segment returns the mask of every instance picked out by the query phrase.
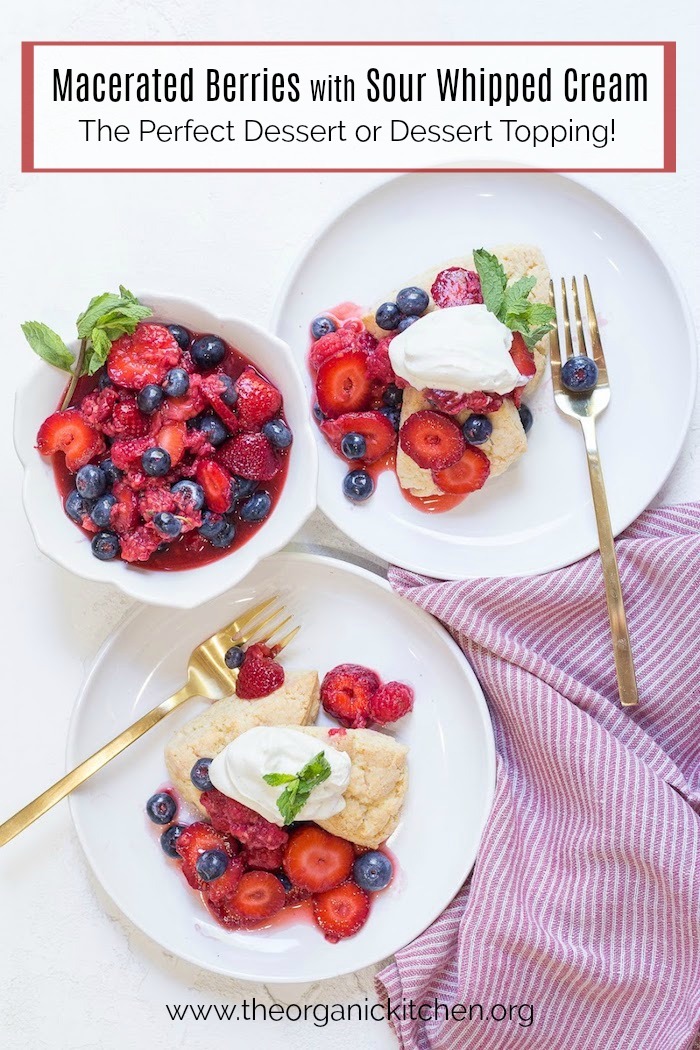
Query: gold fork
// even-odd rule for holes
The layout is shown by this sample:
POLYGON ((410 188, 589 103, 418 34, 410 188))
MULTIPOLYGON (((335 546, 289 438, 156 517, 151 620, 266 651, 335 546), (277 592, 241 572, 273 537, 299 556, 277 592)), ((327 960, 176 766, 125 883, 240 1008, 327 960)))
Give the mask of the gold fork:
MULTIPOLYGON (((591 356, 598 369, 596 384, 593 389, 580 394, 567 390, 561 379, 562 359, 557 326, 550 334, 551 366, 555 403, 563 414, 578 421, 583 431, 598 534, 606 598, 613 643, 613 653, 621 702, 624 707, 638 705, 638 691, 616 555, 596 432, 596 419, 610 403, 610 389, 607 370, 588 279, 585 275, 583 279, 592 356, 588 355, 575 277, 571 283, 576 329, 577 350, 574 351, 565 280, 561 280, 562 311, 565 342, 565 358, 580 355, 591 356)), ((550 305, 556 310, 554 287, 550 280, 550 305)))
POLYGON ((190 655, 187 672, 187 680, 180 690, 151 710, 88 758, 0 826, 0 846, 4 845, 25 829, 173 711, 192 697, 198 696, 215 702, 233 693, 238 671, 227 668, 224 659, 227 650, 233 645, 244 645, 251 642, 273 644, 279 652, 288 645, 300 630, 299 626, 292 628, 278 642, 272 643, 272 639, 291 621, 291 616, 278 620, 284 612, 282 605, 268 611, 278 599, 274 596, 243 612, 238 618, 200 644, 190 655))

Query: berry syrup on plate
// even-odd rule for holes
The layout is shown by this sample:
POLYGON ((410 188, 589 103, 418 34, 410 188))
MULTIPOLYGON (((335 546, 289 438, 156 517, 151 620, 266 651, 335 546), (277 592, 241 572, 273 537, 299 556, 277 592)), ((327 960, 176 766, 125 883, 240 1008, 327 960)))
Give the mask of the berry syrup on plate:
MULTIPOLYGON (((54 476, 67 513, 91 540, 95 556, 105 561, 114 556, 154 571, 184 570, 211 563, 240 548, 274 511, 286 478, 292 434, 285 421, 282 400, 276 388, 243 354, 222 339, 171 326, 172 338, 164 325, 152 322, 140 325, 131 343, 146 329, 139 346, 114 342, 106 367, 78 381, 69 405, 79 441, 84 439, 80 426, 99 443, 99 450, 88 461, 89 468, 100 467, 94 479, 85 475, 58 450, 52 456, 54 476), (169 367, 163 379, 157 339, 146 338, 149 329, 166 334, 169 367), (147 375, 155 357, 155 374, 147 375), (165 471, 157 458, 166 459, 165 471)), ((66 416, 58 412, 45 423, 39 434, 40 452, 61 448, 60 428, 66 416)))

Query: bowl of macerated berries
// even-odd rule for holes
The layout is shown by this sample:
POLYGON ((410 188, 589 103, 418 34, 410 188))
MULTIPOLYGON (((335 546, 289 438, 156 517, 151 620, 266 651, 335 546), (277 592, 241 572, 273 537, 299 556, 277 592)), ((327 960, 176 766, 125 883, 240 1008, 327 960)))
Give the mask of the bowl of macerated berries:
POLYGON ((317 453, 306 411, 303 386, 286 343, 244 319, 219 317, 189 301, 155 296, 138 298, 121 285, 118 292, 95 296, 77 319, 77 339, 66 340, 42 322, 28 321, 21 328, 30 347, 46 363, 17 391, 14 442, 25 469, 24 504, 38 547, 60 565, 83 577, 114 584, 125 593, 144 602, 190 608, 232 587, 264 557, 284 547, 316 506, 317 453))

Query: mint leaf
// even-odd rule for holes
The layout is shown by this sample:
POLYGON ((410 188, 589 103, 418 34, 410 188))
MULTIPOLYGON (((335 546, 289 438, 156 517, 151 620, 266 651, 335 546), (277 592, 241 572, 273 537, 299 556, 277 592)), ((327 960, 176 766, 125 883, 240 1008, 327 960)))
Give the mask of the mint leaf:
POLYGON ((296 781, 297 777, 289 774, 275 773, 263 775, 263 779, 269 786, 277 786, 296 781))
POLYGON ((112 341, 103 329, 95 328, 92 333, 92 337, 87 347, 84 361, 83 374, 92 375, 105 363, 112 345, 112 341))
POLYGON ((262 775, 265 782, 272 786, 288 785, 277 799, 277 806, 284 819, 284 825, 291 824, 305 804, 314 788, 327 779, 331 774, 331 767, 323 751, 321 751, 309 761, 298 774, 294 775, 279 773, 273 773, 262 775))
POLYGON ((24 335, 32 350, 41 358, 59 369, 70 371, 75 359, 73 354, 58 334, 44 324, 36 321, 27 321, 21 327, 24 335))
POLYGON ((105 293, 92 298, 86 310, 79 315, 76 324, 79 338, 88 338, 99 319, 123 302, 122 297, 109 293, 105 293))
POLYGON ((507 283, 507 279, 504 269, 496 256, 482 248, 474 250, 473 257, 475 266, 480 279, 482 294, 485 304, 490 311, 499 317, 503 305, 504 295, 507 283))

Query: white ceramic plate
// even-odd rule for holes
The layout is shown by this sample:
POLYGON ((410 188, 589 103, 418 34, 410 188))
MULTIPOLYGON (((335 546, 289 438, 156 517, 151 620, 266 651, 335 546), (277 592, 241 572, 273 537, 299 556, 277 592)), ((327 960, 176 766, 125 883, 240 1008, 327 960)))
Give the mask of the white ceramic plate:
POLYGON ((56 407, 66 386, 66 373, 42 363, 16 392, 14 434, 16 450, 24 467, 23 502, 38 548, 60 565, 81 577, 112 584, 130 597, 146 603, 189 609, 222 593, 242 579, 263 558, 283 548, 315 509, 317 457, 302 385, 289 348, 283 342, 256 325, 241 318, 222 317, 190 301, 146 294, 141 298, 154 310, 154 319, 174 320, 196 332, 216 332, 238 349, 275 382, 284 397, 284 411, 294 434, 286 480, 272 513, 241 547, 209 564, 174 572, 153 571, 118 559, 102 563, 91 554, 90 542, 65 514, 55 483, 52 464, 36 451, 36 435, 41 423, 56 407))
MULTIPOLYGON (((696 341, 683 295, 656 251, 633 223, 594 192, 559 174, 444 173, 407 175, 384 184, 350 206, 316 238, 294 272, 276 310, 275 330, 291 345, 312 398, 312 385, 305 366, 309 323, 316 314, 346 299, 369 305, 419 272, 477 247, 532 241, 543 249, 554 277, 588 274, 597 308, 612 388, 612 403, 600 421, 600 441, 614 533, 624 530, 650 502, 668 476, 685 438, 696 391, 696 341), (663 439, 653 435, 649 418, 657 405, 663 420, 663 439)), ((363 505, 352 505, 342 494, 343 465, 317 430, 320 454, 319 505, 340 529, 375 555, 415 571, 442 578, 540 573, 574 562, 597 548, 596 530, 580 428, 556 413, 548 373, 530 403, 535 417, 527 454, 512 468, 450 512, 429 515, 411 507, 401 495, 394 473, 384 473, 372 498, 363 505)))
POLYGON ((289 668, 317 668, 321 674, 340 662, 360 662, 376 668, 385 679, 402 679, 415 686, 415 711, 396 726, 396 736, 409 746, 409 788, 401 823, 389 842, 400 868, 390 888, 376 900, 369 921, 357 936, 331 946, 309 922, 297 921, 281 929, 244 933, 227 931, 218 926, 160 848, 157 833, 144 815, 144 801, 167 781, 162 750, 171 733, 204 705, 196 700, 149 733, 71 797, 71 809, 81 843, 99 881, 126 916, 164 949, 207 969, 243 979, 275 983, 313 981, 354 971, 391 955, 427 927, 456 893, 472 866, 491 803, 495 779, 495 751, 489 715, 479 684, 456 644, 436 621, 393 593, 386 582, 363 569, 331 559, 299 554, 280 554, 263 562, 234 590, 191 613, 147 607, 130 619, 103 645, 78 700, 69 733, 68 762, 71 767, 182 684, 188 655, 194 646, 256 598, 278 592, 302 629, 284 658, 289 668))

